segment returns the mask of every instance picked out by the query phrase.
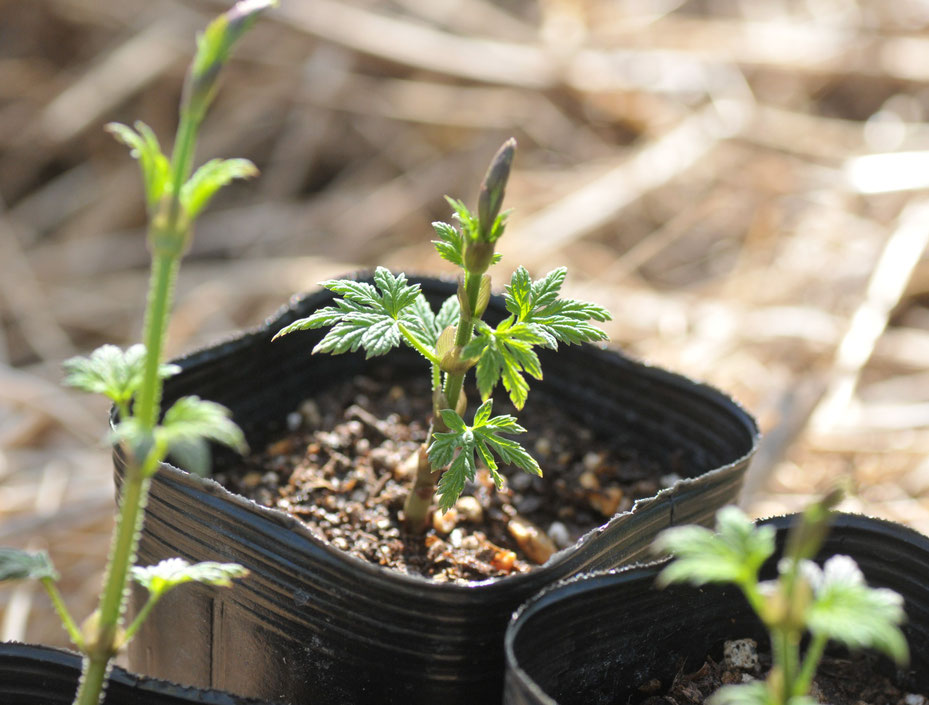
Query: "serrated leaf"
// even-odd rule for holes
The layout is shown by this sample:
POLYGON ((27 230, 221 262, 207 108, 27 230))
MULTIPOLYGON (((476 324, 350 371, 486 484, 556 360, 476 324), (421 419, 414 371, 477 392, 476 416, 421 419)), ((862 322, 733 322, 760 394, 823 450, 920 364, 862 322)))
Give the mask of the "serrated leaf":
POLYGON ((149 126, 139 120, 135 125, 136 130, 119 123, 109 123, 105 127, 117 140, 130 148, 130 155, 138 160, 143 179, 143 183, 147 206, 150 213, 154 212, 163 197, 170 192, 170 164, 168 159, 163 153, 156 136, 149 126))
POLYGON ((533 304, 531 279, 527 270, 520 266, 512 275, 510 283, 505 288, 504 300, 507 310, 517 318, 521 320, 529 314, 533 304))
POLYGON ((542 379, 542 370, 537 356, 531 347, 545 343, 545 339, 533 324, 515 323, 512 315, 494 329, 482 322, 476 328, 477 335, 462 351, 462 358, 467 359, 479 358, 476 373, 479 392, 484 400, 488 399, 497 383, 501 380, 516 408, 522 408, 527 398, 529 388, 523 372, 537 379, 542 379))
POLYGON ((428 346, 427 341, 438 335, 435 331, 435 322, 422 295, 418 284, 409 284, 404 274, 393 275, 385 268, 379 266, 374 275, 375 285, 349 280, 328 280, 322 285, 344 298, 334 300, 334 305, 318 310, 308 317, 291 323, 276 334, 277 338, 295 331, 332 325, 332 327, 314 349, 314 353, 340 354, 364 349, 367 357, 382 355, 400 344, 403 339, 399 324, 403 322, 409 328, 409 333, 428 346))
POLYGON ((523 447, 514 440, 502 437, 501 433, 516 434, 526 432, 511 415, 492 416, 492 401, 488 400, 481 405, 475 414, 472 426, 468 426, 457 413, 449 409, 441 410, 443 421, 451 430, 446 433, 434 433, 428 452, 430 463, 436 468, 448 467, 440 479, 438 487, 440 508, 446 511, 455 504, 466 481, 473 480, 476 464, 475 453, 479 454, 498 485, 503 482, 497 471, 497 464, 492 455, 491 451, 506 465, 514 465, 530 473, 541 475, 541 470, 536 462, 523 447))
POLYGON ((183 452, 184 447, 199 441, 210 440, 230 447, 243 454, 247 449, 244 434, 231 418, 231 412, 225 407, 215 402, 201 399, 196 396, 187 396, 179 399, 167 410, 161 423, 154 431, 155 442, 169 451, 181 446, 183 452))
MULTIPOLYGON (((137 344, 124 351, 114 345, 104 345, 93 351, 89 357, 76 357, 66 360, 63 364, 66 374, 64 383, 87 392, 103 394, 119 406, 127 404, 142 384, 145 362, 145 345, 137 344)), ((159 376, 164 379, 180 371, 178 365, 162 364, 159 368, 159 376)))
POLYGON ((530 291, 527 298, 525 290, 528 273, 518 270, 514 275, 514 280, 508 288, 508 308, 517 318, 519 322, 534 324, 538 334, 545 339, 544 346, 556 349, 558 342, 570 344, 608 340, 606 333, 589 322, 593 320, 601 322, 612 319, 606 308, 594 304, 571 299, 557 299, 566 275, 566 269, 562 267, 548 273, 541 279, 529 285, 530 291), (519 284, 511 294, 514 284, 519 284))
POLYGON ((258 174, 258 170, 252 162, 246 159, 213 159, 200 166, 181 189, 180 199, 188 216, 192 220, 198 216, 217 192, 224 186, 236 179, 242 179, 254 177, 258 174))
POLYGON ((675 582, 686 582, 697 585, 713 582, 732 582, 738 585, 756 582, 759 569, 766 559, 773 554, 775 530, 769 526, 755 526, 742 511, 735 507, 725 507, 717 513, 716 533, 700 526, 683 526, 662 531, 655 543, 656 550, 670 552, 675 558, 660 574, 659 583, 665 585, 675 582))
POLYGON ((440 257, 453 264, 460 267, 464 268, 464 238, 457 228, 445 222, 438 221, 431 224, 440 239, 432 241, 440 257))
POLYGON ((135 566, 131 568, 132 579, 144 587, 157 598, 181 584, 192 582, 224 587, 232 587, 232 580, 247 576, 250 572, 241 565, 234 563, 204 562, 192 564, 182 558, 170 558, 152 566, 142 567, 135 566))
POLYGON ((59 576, 53 565, 49 556, 45 551, 32 552, 9 548, 0 548, 0 581, 30 579, 40 580, 47 579, 57 581, 59 576))
POLYGON ((823 566, 820 581, 814 581, 815 597, 807 612, 807 627, 811 633, 824 635, 852 649, 871 648, 877 649, 901 664, 908 660, 908 649, 906 640, 898 625, 904 621, 903 599, 897 592, 884 588, 872 588, 866 585, 863 575, 854 560, 847 556, 839 555, 828 559, 823 566))

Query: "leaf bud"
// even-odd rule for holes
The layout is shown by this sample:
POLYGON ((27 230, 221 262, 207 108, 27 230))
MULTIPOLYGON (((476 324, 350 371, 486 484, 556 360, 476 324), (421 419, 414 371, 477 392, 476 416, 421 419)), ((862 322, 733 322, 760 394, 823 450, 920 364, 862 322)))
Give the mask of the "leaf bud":
MULTIPOLYGON (((509 176, 517 145, 515 139, 510 138, 503 144, 494 157, 483 180, 480 190, 478 204, 478 212, 480 227, 480 239, 486 242, 490 236, 495 221, 500 211, 504 196, 505 189, 509 176)), ((485 268, 477 271, 484 271, 485 268)))
POLYGON ((483 273, 489 268, 493 261, 494 255, 494 243, 483 240, 474 241, 468 242, 465 249, 465 266, 468 271, 472 273, 483 273))

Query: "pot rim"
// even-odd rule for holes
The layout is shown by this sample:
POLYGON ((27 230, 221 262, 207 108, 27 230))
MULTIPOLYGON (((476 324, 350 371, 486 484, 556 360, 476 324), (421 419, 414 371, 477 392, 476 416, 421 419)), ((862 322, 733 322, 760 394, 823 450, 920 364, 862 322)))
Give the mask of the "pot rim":
MULTIPOLYGON (((549 560, 526 573, 463 583, 440 583, 418 574, 407 574, 370 563, 338 549, 317 537, 297 518, 281 510, 263 506, 248 498, 230 491, 211 478, 197 476, 164 461, 155 475, 169 476, 174 482, 194 491, 204 491, 254 515, 294 532, 302 539, 322 550, 332 559, 355 571, 360 571, 371 578, 411 589, 426 587, 452 596, 478 588, 485 591, 510 590, 524 584, 550 582, 577 551, 601 533, 677 491, 727 472, 741 465, 747 465, 758 448, 761 436, 757 421, 739 402, 724 392, 708 384, 627 355, 619 350, 583 343, 579 347, 601 359, 620 361, 637 368, 658 382, 689 387, 691 392, 730 408, 732 416, 740 422, 749 436, 750 443, 746 452, 730 462, 691 478, 683 478, 652 496, 635 500, 631 509, 614 514, 609 520, 585 533, 572 545, 556 552, 549 560)), ((234 333, 213 343, 191 351, 171 360, 184 370, 194 365, 207 363, 214 356, 217 346, 231 346, 235 349, 243 348, 257 338, 264 337, 275 327, 280 328, 282 319, 293 316, 296 310, 309 299, 327 294, 327 290, 319 289, 294 295, 260 324, 234 333)), ((407 274, 409 282, 419 284, 437 283, 450 285, 457 284, 451 277, 415 274, 407 274)), ((370 279, 373 275, 372 270, 357 270, 340 277, 358 280, 370 279)), ((118 469, 124 467, 125 459, 118 446, 113 446, 113 456, 118 469)), ((115 420, 115 409, 111 409, 110 418, 111 427, 115 420)))

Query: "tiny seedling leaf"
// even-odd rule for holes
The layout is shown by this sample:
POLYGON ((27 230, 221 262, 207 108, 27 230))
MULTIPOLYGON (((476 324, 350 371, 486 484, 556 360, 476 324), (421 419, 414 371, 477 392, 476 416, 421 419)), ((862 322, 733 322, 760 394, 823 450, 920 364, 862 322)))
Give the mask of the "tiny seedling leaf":
POLYGON ((190 221, 195 219, 219 190, 234 180, 254 177, 259 172, 250 160, 240 159, 213 159, 200 166, 181 189, 180 199, 190 221))
POLYGON ((823 566, 820 580, 814 580, 814 599, 808 610, 807 625, 811 633, 824 635, 852 649, 874 648, 884 653, 901 665, 908 661, 908 651, 906 639, 898 626, 905 620, 902 597, 890 589, 869 587, 855 561, 848 556, 838 555, 828 559, 823 566))
MULTIPOLYGON (((724 686, 715 692, 707 701, 708 705, 779 705, 771 695, 765 681, 753 681, 748 683, 724 686)), ((808 696, 793 696, 787 700, 786 705, 817 705, 818 701, 808 696)))
POLYGON ((440 257, 459 267, 464 267, 464 239, 460 231, 452 225, 444 222, 439 221, 433 223, 432 226, 440 239, 432 241, 440 257))
POLYGON ((773 554, 775 530, 769 526, 755 526, 743 512, 735 507, 724 507, 717 515, 716 533, 700 526, 685 526, 672 528, 661 533, 655 543, 656 549, 672 553, 675 558, 660 574, 658 583, 666 585, 675 582, 686 582, 697 585, 713 582, 731 582, 741 586, 756 582, 759 569, 766 559, 773 554))
POLYGON ((135 130, 125 125, 113 122, 106 125, 105 129, 113 135, 117 140, 130 148, 130 155, 138 160, 143 179, 143 183, 148 211, 153 213, 164 195, 170 191, 170 162, 162 151, 156 136, 149 126, 140 121, 135 123, 135 130))
POLYGON ((32 552, 9 548, 0 548, 0 581, 30 579, 41 580, 45 579, 58 580, 58 575, 46 551, 32 552))
POLYGON ((433 440, 428 450, 430 463, 437 468, 448 466, 440 479, 438 487, 440 510, 447 511, 454 505, 461 493, 466 481, 474 480, 476 467, 475 452, 480 455, 498 487, 503 484, 494 455, 504 464, 517 466, 527 472, 541 476, 541 470, 533 457, 517 442, 504 437, 499 434, 517 434, 525 432, 513 416, 505 415, 491 417, 492 400, 487 400, 475 413, 472 426, 468 426, 455 411, 448 409, 441 410, 442 420, 451 431, 433 434, 433 440))
MULTIPOLYGON (((64 362, 64 368, 66 372, 65 383, 85 391, 105 395, 118 405, 124 405, 128 403, 141 385, 145 366, 145 345, 137 344, 124 351, 114 345, 104 345, 93 351, 89 357, 74 357, 64 362)), ((159 377, 166 378, 180 371, 178 366, 171 364, 161 364, 159 368, 159 377)))
POLYGON ((215 586, 230 587, 233 579, 241 578, 247 576, 249 571, 241 565, 234 563, 204 562, 192 564, 182 558, 170 558, 152 566, 144 567, 135 566, 131 568, 132 578, 150 592, 156 599, 179 585, 190 582, 196 582, 215 586))
POLYGON ((230 447, 240 452, 246 452, 247 446, 242 430, 231 420, 231 412, 225 407, 215 402, 201 399, 196 396, 187 396, 179 399, 166 411, 162 422, 154 431, 156 443, 161 444, 169 451, 179 445, 188 444, 193 441, 211 440, 230 447))

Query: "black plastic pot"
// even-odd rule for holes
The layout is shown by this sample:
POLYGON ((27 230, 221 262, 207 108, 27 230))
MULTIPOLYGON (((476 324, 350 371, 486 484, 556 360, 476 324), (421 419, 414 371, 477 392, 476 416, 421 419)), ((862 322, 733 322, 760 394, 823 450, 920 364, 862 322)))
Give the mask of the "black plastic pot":
MULTIPOLYGON (((74 653, 47 647, 15 643, 0 643, 0 704, 9 705, 70 705, 74 698, 81 670, 81 657, 74 653)), ((104 705, 260 705, 259 701, 239 697, 224 693, 193 688, 135 675, 114 667, 108 683, 104 705)))
MULTIPOLYGON (((765 631, 736 587, 711 585, 699 589, 678 584, 661 590, 655 586, 655 579, 665 562, 661 562, 572 579, 544 592, 518 610, 507 631, 505 705, 598 705, 639 702, 644 696, 636 689, 656 678, 666 688, 677 673, 699 669, 708 654, 720 659, 724 640, 749 637, 767 645, 765 631)), ((895 523, 854 515, 839 515, 818 559, 841 554, 854 558, 872 586, 889 587, 903 595, 908 621, 904 629, 911 651, 909 668, 895 673, 897 685, 919 692, 929 691, 929 538, 895 523)), ((779 554, 791 517, 780 517, 769 521, 778 527, 779 554)), ((772 578, 777 558, 767 563, 764 575, 772 578)), ((883 663, 890 674, 895 672, 890 662, 883 663)))
MULTIPOLYGON (((259 697, 300 704, 499 703, 503 679, 503 633, 513 609, 539 589, 580 571, 619 566, 643 554, 657 532, 671 524, 709 521, 717 508, 735 499, 758 438, 755 421, 722 393, 684 378, 590 346, 572 346, 553 354, 541 353, 545 381, 534 385, 529 403, 558 403, 599 432, 619 435, 625 443, 669 467, 672 460, 687 479, 620 514, 531 573, 470 585, 439 584, 379 568, 354 558, 316 539, 294 518, 232 494, 219 485, 165 465, 154 480, 139 556, 147 564, 178 554, 191 560, 237 560, 253 572, 231 591, 188 591, 167 597, 135 641, 129 655, 133 668, 153 675, 259 697), (178 641, 188 644, 185 659, 175 658, 178 641)), ((310 356, 320 331, 270 340, 282 326, 331 301, 326 291, 299 298, 259 329, 179 360, 184 371, 167 381, 166 400, 192 393, 227 404, 255 448, 264 443, 268 418, 281 421, 306 398, 321 394, 334 382, 366 371, 364 355, 310 356)), ((424 362, 411 350, 398 350, 389 357, 399 379, 424 374, 424 362)), ((453 282, 419 279, 427 298, 435 305, 456 291, 453 282)), ((493 300, 487 318, 505 315, 501 300, 493 300)), ((118 472, 123 461, 115 454, 118 472)))

